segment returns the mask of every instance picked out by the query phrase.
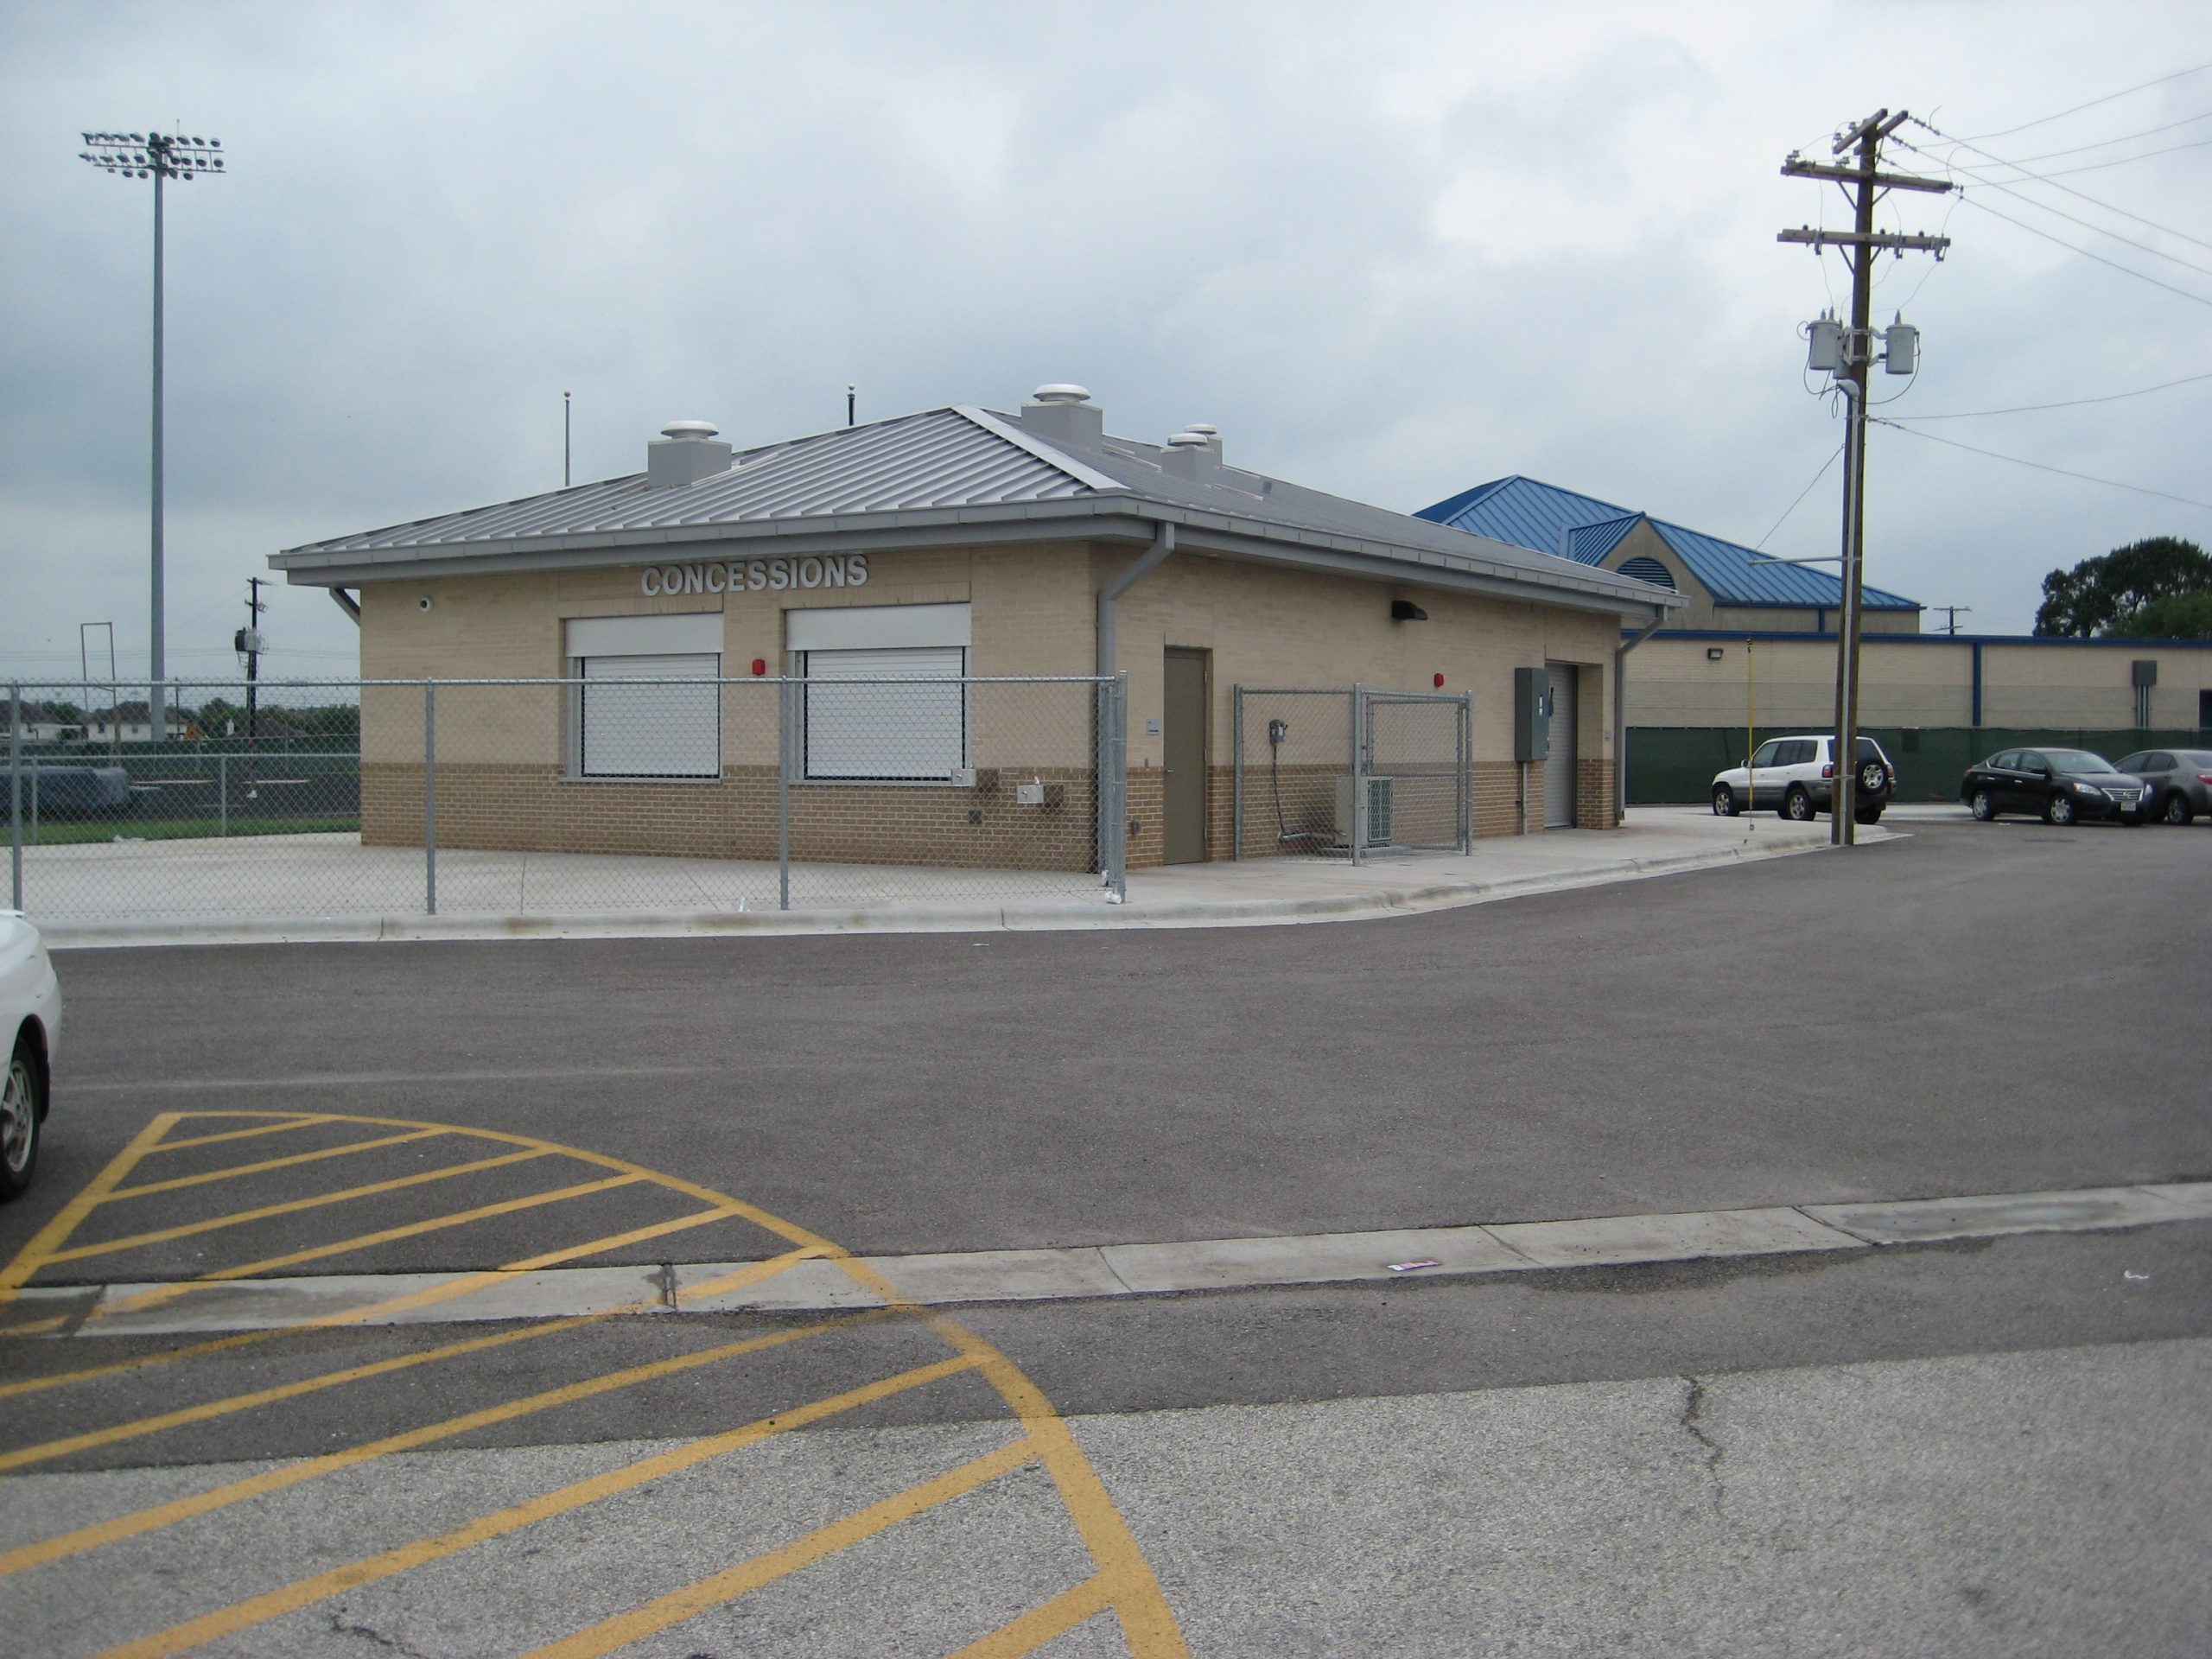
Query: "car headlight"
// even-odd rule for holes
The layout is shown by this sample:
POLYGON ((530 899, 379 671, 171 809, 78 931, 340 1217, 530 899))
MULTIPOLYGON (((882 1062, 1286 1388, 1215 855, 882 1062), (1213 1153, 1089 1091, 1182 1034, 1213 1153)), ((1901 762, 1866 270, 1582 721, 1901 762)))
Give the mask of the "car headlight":
POLYGON ((2106 791, 2097 786, 2086 783, 2077 783, 2073 786, 2078 794, 2103 798, 2106 791))

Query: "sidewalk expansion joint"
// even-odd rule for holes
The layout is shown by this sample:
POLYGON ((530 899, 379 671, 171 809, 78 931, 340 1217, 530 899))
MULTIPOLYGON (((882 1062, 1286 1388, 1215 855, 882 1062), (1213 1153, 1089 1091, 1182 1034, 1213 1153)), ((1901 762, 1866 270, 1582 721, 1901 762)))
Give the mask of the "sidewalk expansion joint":
POLYGON ((188 1334, 331 1325, 452 1324, 605 1314, 682 1319, 715 1313, 797 1313, 884 1306, 883 1283, 902 1301, 924 1307, 1021 1301, 1075 1301, 1211 1291, 1486 1277, 1541 1271, 1827 1253, 1840 1259, 1887 1248, 2027 1234, 2114 1231, 2164 1224, 2212 1221, 2212 1180, 1886 1202, 1859 1202, 1331 1234, 867 1256, 853 1270, 818 1257, 704 1296, 678 1294, 754 1265, 745 1262, 564 1268, 502 1275, 458 1299, 427 1294, 477 1274, 448 1271, 24 1288, 16 1301, 55 1322, 53 1338, 188 1334))

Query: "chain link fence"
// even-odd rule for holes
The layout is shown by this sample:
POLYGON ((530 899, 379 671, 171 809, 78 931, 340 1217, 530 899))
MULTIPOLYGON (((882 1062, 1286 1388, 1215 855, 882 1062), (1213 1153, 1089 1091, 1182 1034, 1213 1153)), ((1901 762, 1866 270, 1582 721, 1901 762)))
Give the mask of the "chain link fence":
POLYGON ((1124 685, 1118 680, 841 674, 833 662, 802 678, 721 678, 681 658, 591 658, 582 677, 556 680, 170 683, 158 722, 97 686, 10 686, 4 717, 13 902, 44 921, 112 924, 153 918, 721 914, 897 905, 960 908, 1030 900, 1117 902, 1125 896, 1124 685))
POLYGON ((1471 850, 1472 833, 1472 718, 1470 696, 1377 691, 1366 688, 1232 688, 1232 843, 1236 859, 1299 855, 1347 859, 1357 865, 1377 854, 1471 850))

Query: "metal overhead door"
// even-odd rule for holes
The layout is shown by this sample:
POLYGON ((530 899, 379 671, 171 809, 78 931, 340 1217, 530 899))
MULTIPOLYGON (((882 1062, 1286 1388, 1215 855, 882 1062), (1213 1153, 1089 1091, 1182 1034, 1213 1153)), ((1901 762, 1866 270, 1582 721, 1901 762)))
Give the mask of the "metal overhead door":
POLYGON ((1577 669, 1572 664, 1548 664, 1549 681, 1548 751, 1545 772, 1545 829, 1568 828, 1576 824, 1577 726, 1577 669))

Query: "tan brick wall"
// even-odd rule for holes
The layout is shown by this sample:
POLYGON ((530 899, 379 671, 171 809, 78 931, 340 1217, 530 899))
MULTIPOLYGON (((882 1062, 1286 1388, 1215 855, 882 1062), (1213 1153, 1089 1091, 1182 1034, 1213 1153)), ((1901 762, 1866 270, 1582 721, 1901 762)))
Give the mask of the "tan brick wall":
POLYGON ((1577 770, 1577 826, 1587 829, 1610 829, 1617 826, 1614 800, 1614 763, 1609 760, 1580 760, 1577 770))

